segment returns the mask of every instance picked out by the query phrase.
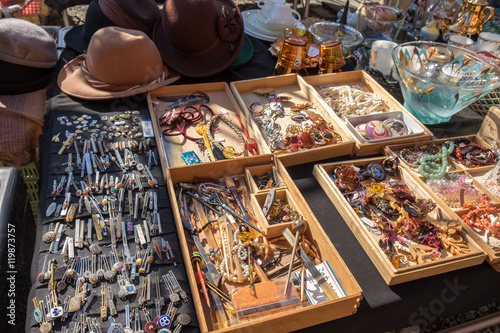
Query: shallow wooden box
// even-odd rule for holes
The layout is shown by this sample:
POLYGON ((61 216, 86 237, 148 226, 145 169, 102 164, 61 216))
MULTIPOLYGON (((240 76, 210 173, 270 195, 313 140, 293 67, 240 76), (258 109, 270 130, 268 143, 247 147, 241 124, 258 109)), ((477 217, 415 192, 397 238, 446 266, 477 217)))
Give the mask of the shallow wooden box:
MULTIPOLYGON (((283 222, 274 224, 270 224, 267 219, 264 215, 262 209, 266 200, 268 192, 263 192, 251 195, 252 201, 252 205, 254 209, 254 213, 258 216, 258 220, 262 221, 262 225, 265 233, 270 238, 280 237, 282 234, 282 230, 289 227, 290 231, 294 223, 290 222, 283 222)), ((287 189, 280 189, 276 191, 275 200, 278 199, 287 204, 289 204, 291 209, 295 211, 300 215, 302 215, 294 199, 290 193, 287 189)))
POLYGON ((193 246, 187 232, 184 228, 179 211, 179 206, 176 199, 171 200, 173 212, 184 259, 186 263, 187 272, 201 332, 289 332, 351 315, 356 312, 362 297, 362 291, 333 245, 326 235, 307 205, 281 162, 272 155, 263 155, 250 158, 244 158, 215 162, 208 168, 202 164, 180 167, 173 167, 165 171, 170 198, 176 198, 175 183, 192 181, 195 177, 207 179, 218 179, 226 173, 233 175, 244 174, 245 168, 262 165, 275 164, 281 176, 292 196, 297 199, 297 203, 308 224, 306 235, 318 250, 323 261, 327 260, 330 264, 348 296, 341 298, 285 312, 280 312, 248 322, 241 322, 237 325, 222 329, 215 328, 211 315, 205 304, 204 296, 199 294, 190 257, 190 252, 193 246))
MULTIPOLYGON (((383 147, 389 144, 394 144, 408 142, 412 142, 431 139, 433 136, 432 132, 428 129, 419 121, 365 71, 353 71, 349 72, 336 73, 304 77, 304 80, 316 90, 323 85, 358 85, 364 90, 376 94, 383 99, 391 111, 401 111, 414 120, 419 125, 423 128, 424 132, 419 135, 402 138, 396 138, 379 142, 376 140, 366 140, 362 142, 357 138, 348 130, 347 132, 352 140, 355 142, 354 150, 354 154, 358 156, 376 155, 380 153, 383 147)), ((334 111, 330 108, 324 100, 321 100, 324 104, 338 121, 345 125, 346 122, 336 115, 334 111)))
MULTIPOLYGON (((467 235, 468 244, 471 251, 466 254, 445 257, 439 260, 427 262, 397 269, 393 266, 378 244, 378 238, 373 235, 364 225, 356 213, 345 199, 334 183, 330 176, 337 166, 344 164, 352 164, 356 166, 365 166, 371 162, 376 162, 381 163, 386 157, 374 158, 315 165, 313 173, 316 178, 332 202, 336 207, 388 285, 394 285, 463 268, 480 264, 484 261, 486 256, 479 246, 471 236, 467 235)), ((425 188, 404 168, 400 168, 401 178, 406 184, 415 194, 419 198, 432 198, 425 188)), ((444 218, 454 219, 448 209, 441 206, 444 218)))
MULTIPOLYGON (((256 137, 245 115, 241 110, 226 82, 222 82, 172 86, 168 86, 153 90, 147 94, 148 104, 152 121, 153 129, 158 142, 160 159, 164 168, 187 165, 181 157, 181 153, 189 151, 194 151, 203 163, 210 161, 206 152, 202 154, 196 142, 186 139, 182 135, 165 137, 161 134, 164 128, 159 125, 159 118, 165 113, 164 109, 172 102, 162 102, 157 99, 158 96, 179 96, 188 95, 196 91, 203 91, 209 96, 210 102, 204 104, 211 108, 214 114, 218 114, 225 113, 229 116, 229 120, 241 131, 241 127, 235 115, 238 114, 250 137, 256 137), (159 102, 155 106, 153 102, 159 102)), ((229 128, 226 124, 220 120, 216 123, 225 131, 213 135, 215 139, 224 138, 223 146, 232 145, 236 151, 240 150, 241 145, 238 137, 233 130, 229 128)), ((193 137, 200 138, 195 129, 195 125, 190 125, 187 130, 188 134, 193 137)), ((247 156, 252 156, 246 147, 243 154, 237 158, 247 156)), ((258 150, 261 154, 264 150, 259 140, 257 140, 258 150)), ((201 102, 197 102, 189 105, 197 106, 201 102)), ((205 115, 204 119, 206 123, 208 119, 205 115)), ((182 109, 185 105, 178 107, 182 109)))
MULTIPOLYGON (((478 243, 486 254, 487 258, 486 259, 497 272, 500 272, 500 238, 491 236, 491 234, 488 238, 489 244, 485 238, 485 231, 478 232, 473 228, 466 225, 464 221, 462 224, 467 226, 470 229, 470 234, 473 239, 478 243), (496 246, 491 243, 496 242, 497 244, 496 246)), ((468 210, 461 210, 456 212, 461 219, 466 213, 467 215, 468 210)), ((500 204, 491 204, 492 207, 500 207, 500 204)))
POLYGON ((267 165, 262 165, 251 167, 245 168, 245 177, 251 193, 257 193, 269 190, 265 188, 261 189, 256 183, 253 178, 255 176, 259 177, 267 174, 270 172, 274 172, 279 183, 279 184, 272 183, 272 187, 276 189, 283 189, 287 187, 277 171, 277 168, 275 164, 269 164, 267 165))
MULTIPOLYGON (((488 171, 492 169, 494 165, 472 168, 467 167, 458 162, 456 158, 448 156, 448 162, 450 166, 448 173, 461 173, 468 172, 474 178, 474 184, 479 190, 488 195, 492 206, 498 206, 500 203, 500 199, 489 192, 480 182, 480 178, 488 171)), ((469 235, 482 249, 487 255, 486 259, 496 270, 500 272, 500 246, 493 246, 485 241, 484 232, 478 232, 463 222, 462 225, 467 230, 469 235)), ((439 205, 447 209, 449 213, 457 217, 461 217, 469 211, 467 208, 454 209, 453 207, 449 207, 445 202, 426 185, 424 180, 425 178, 411 168, 404 162, 402 162, 404 168, 408 169, 420 183, 422 187, 427 189, 429 193, 439 205)), ((449 140, 453 140, 460 137, 440 139, 439 140, 418 142, 411 144, 406 144, 390 145, 385 148, 385 153, 390 156, 397 156, 401 149, 413 146, 417 144, 421 146, 432 143, 439 144, 449 140)), ((473 135, 471 136, 466 136, 476 143, 484 147, 489 147, 488 143, 479 136, 473 135)), ((500 242, 500 238, 490 237, 490 242, 500 242)))
MULTIPOLYGON (((322 100, 304 80, 299 76, 294 74, 232 82, 230 86, 242 110, 246 113, 248 118, 252 120, 252 116, 249 110, 249 105, 255 102, 262 102, 262 96, 256 95, 252 91, 259 88, 273 88, 275 93, 293 97, 292 100, 295 104, 308 103, 313 103, 319 114, 328 122, 330 122, 334 130, 342 137, 343 143, 329 144, 309 149, 303 149, 296 152, 277 153, 280 159, 285 166, 290 166, 300 164, 346 155, 352 155, 352 151, 354 143, 351 137, 347 134, 345 126, 340 123, 337 118, 333 117, 331 113, 325 105, 322 100)), ((286 125, 296 123, 286 117, 286 120, 280 119, 278 121, 282 128, 281 133, 285 131, 286 125)), ((252 126, 262 142, 266 142, 255 121, 252 121, 252 126)), ((266 153, 270 153, 271 151, 268 145, 263 145, 266 153)), ((285 106, 285 112, 289 114, 289 108, 285 106)))

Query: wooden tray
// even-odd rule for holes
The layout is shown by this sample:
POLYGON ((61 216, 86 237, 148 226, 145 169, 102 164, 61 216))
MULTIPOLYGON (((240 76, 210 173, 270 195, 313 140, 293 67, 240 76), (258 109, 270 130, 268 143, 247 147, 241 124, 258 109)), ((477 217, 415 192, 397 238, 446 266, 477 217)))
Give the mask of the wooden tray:
MULTIPOLYGON (((210 107, 215 114, 225 114, 233 124, 241 131, 241 127, 235 115, 239 115, 243 124, 251 137, 255 137, 255 134, 246 117, 239 107, 227 83, 223 82, 212 83, 172 86, 163 87, 150 92, 147 95, 149 108, 153 127, 158 143, 160 159, 164 168, 187 165, 181 157, 181 153, 190 151, 194 151, 202 162, 211 162, 206 152, 202 153, 197 143, 187 139, 181 135, 165 137, 161 134, 165 126, 159 126, 159 118, 165 113, 164 109, 171 103, 158 101, 157 96, 179 96, 188 95, 196 91, 204 91, 210 98, 210 103, 202 103, 210 107)), ((241 144, 238 137, 234 131, 227 126, 223 121, 219 120, 217 123, 222 132, 213 134, 215 139, 225 138, 223 144, 233 146, 236 151, 240 150, 241 144)), ((201 137, 195 132, 195 125, 190 125, 186 132, 191 136, 197 138, 201 137)), ((257 141, 259 153, 265 151, 258 139, 257 141)), ((242 157, 251 155, 247 149, 245 149, 242 157)), ((194 103, 189 105, 197 106, 201 103, 194 103)), ((206 124, 208 116, 204 118, 206 124)), ((180 110, 185 106, 179 106, 180 110)))
POLYGON ((266 176, 265 180, 266 179, 271 178, 268 173, 273 173, 277 179, 278 184, 274 181, 270 186, 276 189, 282 189, 287 188, 285 184, 278 172, 276 164, 269 164, 265 165, 261 165, 252 167, 245 168, 245 173, 246 181, 249 187, 250 193, 258 193, 264 191, 268 191, 268 188, 260 188, 252 177, 261 177, 266 176))
MULTIPOLYGON (((447 173, 462 173, 466 172, 470 173, 474 180, 474 185, 482 192, 488 195, 492 206, 498 206, 500 203, 500 199, 495 196, 490 192, 480 183, 480 179, 485 173, 493 168, 493 165, 474 168, 469 168, 459 163, 457 159, 449 156, 448 161, 451 167, 447 173)), ((469 235, 482 249, 487 255, 487 260, 496 270, 500 272, 500 248, 487 243, 484 238, 484 232, 478 232, 463 222, 462 225, 469 235)), ((433 198, 442 207, 447 209, 448 213, 454 216, 461 217, 470 210, 466 208, 455 209, 449 206, 427 186, 422 176, 413 169, 408 167, 406 163, 402 162, 404 168, 408 169, 414 176, 423 188, 425 188, 433 198)), ((413 146, 417 144, 421 146, 431 143, 440 144, 446 141, 456 139, 460 137, 453 137, 455 138, 442 139, 431 141, 427 141, 410 144, 404 144, 392 145, 385 147, 385 153, 390 156, 397 156, 401 149, 413 146)), ((487 148, 488 144, 478 136, 466 136, 474 142, 487 148)), ((500 242, 500 240, 490 236, 490 242, 500 242)))
MULTIPOLYGON (((268 238, 272 238, 281 237, 283 229, 287 228, 291 229, 294 223, 290 222, 284 222, 273 224, 270 223, 264 215, 262 210, 267 196, 268 192, 261 192, 263 193, 252 194, 252 205, 254 209, 254 212, 258 218, 259 221, 262 221, 262 225, 266 234, 268 238)), ((282 202, 289 205, 292 210, 297 211, 300 216, 300 212, 296 203, 290 192, 286 189, 277 189, 275 195, 275 200, 279 199, 282 202)))
MULTIPOLYGON (((232 82, 230 86, 241 108, 246 114, 249 119, 253 119, 248 107, 255 102, 262 102, 262 96, 256 95, 252 91, 258 88, 273 88, 276 94, 281 94, 292 97, 292 101, 296 104, 307 103, 313 103, 317 110, 325 120, 331 124, 333 128, 342 138, 343 142, 336 144, 329 144, 309 149, 305 149, 294 152, 279 154, 279 158, 285 166, 290 166, 330 158, 346 155, 351 155, 354 143, 351 137, 347 134, 345 126, 339 122, 337 118, 333 117, 319 95, 316 94, 310 86, 305 83, 301 77, 295 74, 286 75, 249 80, 232 82)), ((282 128, 283 133, 287 125, 296 123, 288 117, 277 119, 282 128)), ((266 142, 254 120, 252 126, 254 130, 260 137, 262 142, 266 142)), ((271 152, 270 148, 266 144, 264 152, 269 153, 271 152)), ((285 107, 285 113, 289 114, 289 107, 285 107)))
MULTIPOLYGON (((406 142, 412 142, 431 139, 434 135, 430 131, 407 110, 390 94, 368 74, 364 71, 353 71, 349 72, 336 73, 304 77, 305 81, 317 90, 319 86, 326 85, 358 85, 364 90, 376 94, 383 99, 391 111, 401 111, 414 120, 419 125, 423 128, 424 132, 419 135, 402 138, 396 138, 382 142, 378 142, 375 140, 360 140, 349 131, 347 132, 351 139, 355 141, 354 154, 358 156, 363 156, 379 154, 384 146, 390 144, 394 144, 406 142)), ((338 117, 332 109, 323 101, 324 105, 329 109, 338 122, 345 124, 345 121, 338 117)))
MULTIPOLYGON (((337 163, 319 164, 315 166, 313 173, 320 184, 340 213, 388 285, 394 285, 466 267, 477 265, 483 262, 486 256, 473 238, 467 235, 468 244, 471 251, 466 254, 444 257, 439 260, 411 265, 407 267, 396 269, 392 264, 378 244, 378 238, 366 228, 357 214, 345 199, 332 180, 330 176, 336 167, 342 164, 352 164, 356 166, 365 166, 370 162, 376 162, 381 163, 386 157, 364 159, 337 163)), ((404 168, 400 168, 401 177, 404 182, 415 194, 419 198, 424 198, 428 199, 432 197, 420 183, 404 168)), ((454 217, 447 208, 441 207, 444 217, 451 219, 454 217)))
MULTIPOLYGON (((464 136, 459 137, 455 137, 443 139, 439 139, 423 141, 417 141, 410 143, 404 143, 387 145, 384 149, 384 154, 392 156, 399 156, 399 153, 402 149, 412 147, 416 145, 423 146, 428 144, 432 144, 441 145, 443 142, 455 140, 464 136)), ((451 167, 447 171, 464 171, 485 172, 489 170, 495 166, 491 165, 485 166, 472 168, 462 165, 454 156, 448 155, 448 163, 451 167)), ((472 142, 487 148, 490 145, 483 140, 482 141, 481 137, 475 135, 467 136, 472 142)), ((402 163, 406 164, 403 160, 402 163)))
MULTIPOLYGON (((187 272, 201 332, 265 331, 280 332, 289 332, 354 314, 362 298, 361 289, 334 247, 313 215, 281 162, 276 160, 273 155, 263 155, 250 158, 243 158, 214 162, 209 169, 201 164, 182 167, 173 167, 165 171, 170 198, 176 198, 175 184, 192 181, 195 177, 206 179, 218 179, 225 174, 236 175, 243 175, 246 168, 262 165, 275 165, 288 190, 296 200, 300 210, 309 226, 306 232, 306 237, 310 239, 319 252, 321 259, 329 262, 347 295, 339 299, 331 300, 311 306, 306 306, 286 312, 279 311, 269 316, 257 318, 249 322, 244 322, 225 328, 219 328, 214 325, 214 318, 207 307, 204 297, 198 292, 199 288, 196 283, 190 256, 193 246, 189 234, 184 228, 177 200, 171 200, 173 213, 186 266, 187 272)), ((284 263, 289 262, 288 258, 283 258, 284 263)))

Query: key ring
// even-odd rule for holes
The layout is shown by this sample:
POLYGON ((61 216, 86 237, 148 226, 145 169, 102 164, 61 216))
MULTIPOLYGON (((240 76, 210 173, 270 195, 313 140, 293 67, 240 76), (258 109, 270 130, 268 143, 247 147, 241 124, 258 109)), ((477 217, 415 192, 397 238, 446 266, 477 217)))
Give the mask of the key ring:
POLYGON ((187 139, 192 141, 196 141, 200 138, 195 138, 187 135, 186 130, 188 126, 193 124, 197 122, 202 119, 203 115, 202 109, 204 108, 209 111, 212 118, 214 115, 212 109, 208 106, 204 104, 200 104, 198 107, 192 106, 185 106, 182 110, 176 109, 168 111, 160 117, 160 124, 161 126, 165 125, 170 126, 163 130, 162 135, 165 136, 172 136, 183 135, 187 139), (177 129, 177 132, 171 132, 176 129, 177 129), (184 123, 182 127, 182 123, 184 123))

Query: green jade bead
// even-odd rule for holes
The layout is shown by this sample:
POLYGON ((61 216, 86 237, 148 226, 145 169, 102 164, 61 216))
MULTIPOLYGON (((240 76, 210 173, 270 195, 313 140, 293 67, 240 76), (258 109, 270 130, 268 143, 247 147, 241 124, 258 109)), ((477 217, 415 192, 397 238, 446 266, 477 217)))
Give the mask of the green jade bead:
POLYGON ((452 141, 448 150, 443 143, 441 151, 439 154, 425 156, 419 159, 419 173, 426 178, 435 179, 441 178, 445 175, 447 168, 448 164, 447 157, 454 149, 454 145, 452 141), (441 159, 443 161, 440 165, 434 161, 441 159))

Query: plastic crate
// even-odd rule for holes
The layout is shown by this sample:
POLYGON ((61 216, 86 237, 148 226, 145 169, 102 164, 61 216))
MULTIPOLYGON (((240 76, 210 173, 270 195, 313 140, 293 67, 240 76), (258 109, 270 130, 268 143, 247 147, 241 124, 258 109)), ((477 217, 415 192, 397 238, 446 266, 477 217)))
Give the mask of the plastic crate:
MULTIPOLYGON (((22 173, 27 189, 27 191, 33 214, 35 216, 37 215, 39 198, 39 186, 38 181, 39 179, 38 166, 37 162, 33 162, 25 166, 16 168, 22 173)), ((0 166, 6 166, 4 163, 0 162, 0 166)))
POLYGON ((497 89, 492 91, 486 95, 482 98, 473 103, 469 106, 472 110, 482 115, 482 116, 486 116, 490 107, 495 106, 500 106, 500 89, 497 89))
POLYGON ((46 24, 47 18, 49 16, 50 8, 46 5, 44 0, 34 0, 19 12, 15 13, 13 16, 16 18, 25 20, 35 24, 40 25, 46 24))

